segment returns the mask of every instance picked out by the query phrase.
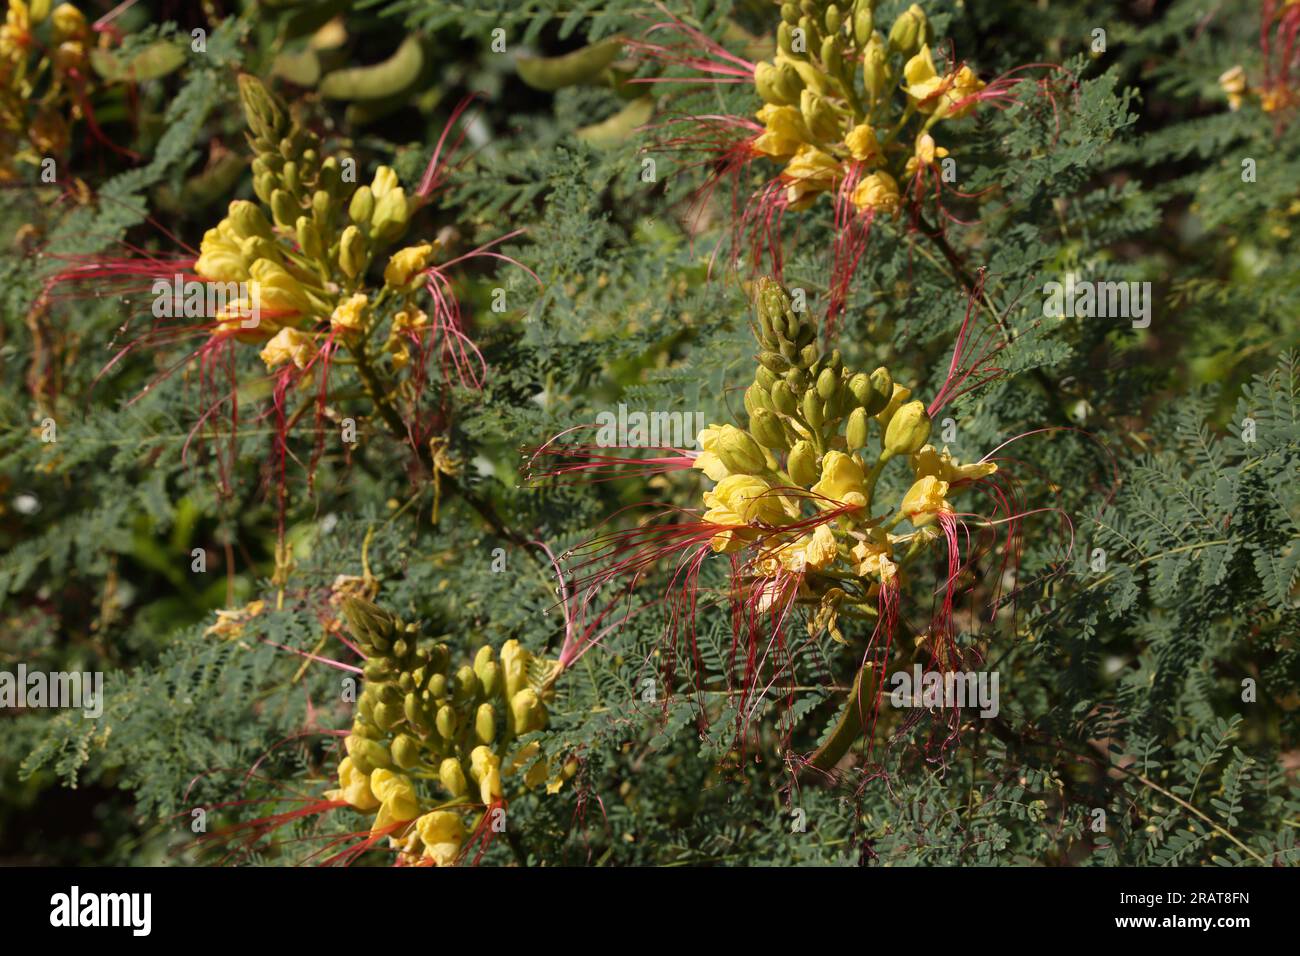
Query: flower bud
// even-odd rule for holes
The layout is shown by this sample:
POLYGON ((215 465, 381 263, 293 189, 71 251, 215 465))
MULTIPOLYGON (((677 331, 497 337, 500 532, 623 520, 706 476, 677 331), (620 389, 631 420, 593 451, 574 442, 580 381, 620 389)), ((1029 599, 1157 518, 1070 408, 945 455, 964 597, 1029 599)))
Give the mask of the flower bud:
POLYGON ((504 679, 504 687, 507 698, 511 698, 528 684, 528 671, 532 656, 528 650, 522 647, 517 640, 511 639, 504 644, 500 652, 500 657, 504 679))
POLYGON ((764 447, 776 450, 784 450, 786 446, 786 439, 784 430, 779 420, 774 413, 764 409, 760 409, 749 416, 749 432, 759 444, 764 447))
POLYGON ((238 79, 240 97, 249 128, 257 139, 272 143, 279 140, 287 121, 284 110, 259 79, 249 74, 241 74, 238 79))
POLYGON ((444 738, 450 740, 454 737, 458 728, 458 720, 456 712, 451 704, 444 704, 438 709, 435 719, 435 726, 439 734, 444 738))
POLYGON ((874 29, 874 17, 871 0, 857 0, 854 7, 852 24, 853 28, 853 36, 858 47, 864 47, 872 37, 874 29))
POLYGON ((371 218, 373 235, 381 241, 388 241, 398 236, 405 228, 409 219, 409 208, 404 190, 399 186, 386 192, 377 199, 374 212, 371 218))
POLYGON ((868 413, 874 415, 879 413, 887 405, 893 394, 893 384, 892 375, 886 367, 882 366, 871 372, 870 379, 874 391, 878 397, 873 404, 878 403, 879 407, 873 409, 868 406, 868 413))
POLYGON ((381 653, 387 651, 390 645, 389 640, 394 631, 396 620, 391 614, 371 602, 357 598, 348 597, 342 601, 342 611, 344 619, 351 634, 361 643, 363 650, 381 653))
POLYGON ((879 99, 889 80, 889 68, 885 49, 878 35, 872 35, 863 51, 863 81, 870 98, 874 102, 879 99))
MULTIPOLYGON (((51 18, 56 42, 60 42, 84 38, 86 34, 86 20, 82 13, 70 3, 63 3, 54 9, 51 18)), ((41 17, 36 16, 36 4, 32 5, 33 20, 40 21, 41 17)))
POLYGON ((766 103, 774 105, 793 105, 793 101, 785 96, 779 77, 779 72, 777 67, 767 61, 761 61, 755 65, 754 76, 755 86, 760 96, 766 103))
POLYGON ((308 216, 300 216, 295 225, 295 233, 300 248, 307 257, 314 260, 322 258, 324 253, 320 232, 308 216))
POLYGON ((546 723, 546 712, 536 692, 530 688, 524 688, 512 697, 510 701, 510 709, 514 724, 514 731, 516 735, 522 735, 532 731, 542 729, 546 723))
POLYGON ((805 487, 810 486, 818 480, 817 456, 815 450, 809 441, 801 439, 794 444, 787 459, 787 470, 793 482, 797 485, 805 487))
POLYGON ((928 38, 928 21, 923 10, 917 4, 912 4, 895 22, 889 34, 889 47, 891 52, 898 52, 908 57, 916 52, 928 38))
POLYGON ((355 191, 349 204, 349 216, 354 223, 368 223, 373 214, 375 207, 375 199, 370 187, 363 185, 355 191))
POLYGON ((392 766, 390 753, 388 748, 377 742, 351 733, 345 740, 345 748, 354 765, 363 773, 369 774, 378 768, 388 768, 392 766))
POLYGON ((441 763, 439 769, 439 779, 443 786, 454 799, 464 796, 468 791, 468 783, 463 769, 460 760, 454 757, 447 757, 441 763))
POLYGON ((418 280, 427 263, 429 257, 433 250, 433 246, 427 243, 402 249, 392 255, 384 271, 385 284, 399 288, 405 288, 412 284, 418 285, 418 280))
POLYGON ((864 447, 867 443, 869 422, 868 413, 862 406, 853 409, 849 416, 846 426, 846 445, 849 451, 855 451, 864 447))
POLYGON ((292 228, 296 221, 300 210, 299 204, 295 201, 290 193, 283 189, 277 189, 272 192, 271 199, 271 206, 273 217, 277 226, 284 228, 292 228))
POLYGON ((499 695, 503 686, 501 666, 493 660, 486 663, 481 673, 478 672, 482 693, 485 698, 493 698, 499 695))
POLYGON ((493 706, 489 703, 483 703, 478 707, 475 717, 475 734, 478 741, 483 744, 492 744, 496 735, 496 715, 493 706))
POLYGON ((841 139, 841 125, 838 116, 828 100, 818 92, 805 88, 800 95, 800 111, 806 126, 815 138, 824 142, 835 142, 841 139))
POLYGON ((911 455, 920 449, 927 441, 931 432, 931 421, 923 403, 918 400, 902 405, 890 420, 885 432, 884 441, 885 450, 893 455, 911 455))
POLYGON ((817 391, 822 399, 829 401, 837 396, 840 386, 840 378, 833 369, 828 367, 822 370, 817 379, 817 391))
POLYGON ((761 473, 766 467, 766 459, 760 447, 747 432, 732 425, 723 425, 718 431, 713 450, 730 473, 753 474, 761 473))
POLYGON ((776 411, 788 416, 794 415, 798 406, 798 401, 793 391, 788 383, 784 381, 778 381, 771 389, 771 399, 776 411))
POLYGON ((391 746, 391 753, 393 761, 397 767, 403 770, 408 770, 420 763, 420 746, 416 739, 407 734, 400 734, 395 737, 391 746))
POLYGON ((350 225, 344 231, 340 239, 339 254, 339 265, 343 272, 350 278, 354 278, 364 269, 366 256, 365 249, 365 241, 359 229, 354 225, 350 225))
POLYGON ((746 390, 744 401, 745 410, 750 414, 756 409, 763 408, 772 409, 772 399, 767 389, 756 381, 746 390))
POLYGON ((250 236, 260 236, 265 239, 275 239, 275 233, 271 231, 271 225, 256 203, 252 203, 245 199, 237 199, 231 203, 226 215, 239 238, 246 239, 250 236))

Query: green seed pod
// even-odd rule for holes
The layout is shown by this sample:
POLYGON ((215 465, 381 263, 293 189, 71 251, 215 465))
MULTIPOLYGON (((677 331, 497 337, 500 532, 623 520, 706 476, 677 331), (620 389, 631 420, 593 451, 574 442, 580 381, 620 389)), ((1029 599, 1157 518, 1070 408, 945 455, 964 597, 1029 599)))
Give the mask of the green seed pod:
POLYGON ((838 374, 830 368, 824 368, 817 379, 817 392, 825 400, 831 400, 838 394, 841 383, 838 374))
POLYGON ((822 403, 815 389, 805 392, 802 404, 803 416, 808 425, 815 429, 820 429, 824 421, 824 417, 822 409, 822 403))
POLYGON ((402 770, 408 770, 416 766, 420 761, 420 745, 414 738, 406 734, 400 734, 394 738, 390 749, 393 763, 402 770))
POLYGON ((460 798, 468 792, 468 783, 460 761, 454 757, 447 757, 442 762, 439 768, 439 779, 443 786, 453 798, 460 798))
POLYGON ((344 231, 340 240, 339 253, 339 265, 343 272, 350 278, 354 278, 364 269, 366 256, 365 249, 365 241, 359 229, 354 225, 350 225, 344 231))
POLYGON ((786 439, 784 430, 775 414, 763 408, 751 415, 749 421, 749 432, 760 445, 776 450, 784 450, 786 446, 786 439))
POLYGON ((475 732, 477 740, 482 744, 489 745, 494 742, 496 734, 496 715, 493 706, 489 703, 483 703, 478 707, 475 717, 475 732))
POLYGON ((317 89, 324 98, 352 101, 376 101, 402 93, 419 79, 424 63, 423 47, 418 35, 413 33, 406 36, 395 52, 386 60, 373 65, 335 70, 324 77, 317 89))
POLYGON ((438 709, 435 719, 435 726, 439 734, 444 738, 449 740, 454 738, 458 725, 456 710, 449 704, 444 704, 438 709))
POLYGON ((893 455, 910 455, 918 451, 928 441, 931 431, 931 421, 923 402, 917 400, 902 405, 890 419, 886 429, 883 443, 886 451, 893 455))
POLYGON ((547 58, 535 57, 520 57, 516 62, 516 69, 520 78, 531 87, 546 92, 554 92, 565 88, 595 82, 619 58, 623 48, 623 40, 618 37, 611 37, 561 56, 547 58))
POLYGON ((811 443, 806 440, 801 439, 794 444, 787 459, 787 470, 793 482, 797 485, 804 487, 810 486, 818 480, 819 474, 817 456, 811 443))
POLYGON ((870 378, 876 397, 871 405, 867 407, 868 414, 873 415, 877 414, 887 406, 893 394, 893 384, 892 376, 887 368, 882 366, 872 372, 870 378))
POLYGON ((868 438, 869 415, 865 408, 859 406, 850 413, 846 427, 846 444, 849 451, 855 451, 866 446, 868 438))
POLYGON ((775 406, 775 410, 785 415, 790 416, 794 415, 798 406, 798 401, 794 392, 785 381, 778 381, 771 389, 771 404, 775 406))
POLYGON ((349 204, 349 216, 354 223, 365 224, 369 222, 373 215, 375 207, 374 195, 369 185, 362 185, 355 191, 349 204))

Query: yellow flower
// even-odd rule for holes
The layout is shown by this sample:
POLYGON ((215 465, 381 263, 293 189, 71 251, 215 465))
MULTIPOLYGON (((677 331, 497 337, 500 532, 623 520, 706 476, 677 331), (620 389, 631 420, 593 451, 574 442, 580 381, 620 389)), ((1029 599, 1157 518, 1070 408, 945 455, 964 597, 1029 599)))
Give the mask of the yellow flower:
POLYGON ((404 287, 425 268, 434 246, 428 243, 402 249, 392 255, 384 271, 384 278, 387 285, 397 287, 404 287))
POLYGON ((905 176, 910 179, 914 175, 918 168, 933 166, 937 158, 942 158, 949 155, 949 151, 945 148, 937 146, 932 136, 928 133, 924 133, 916 139, 914 156, 908 159, 905 169, 905 176))
POLYGON ((937 74, 929 47, 927 44, 905 64, 904 75, 907 82, 906 91, 910 98, 916 101, 917 108, 924 112, 932 112, 938 104, 936 97, 944 88, 945 80, 937 74))
POLYGON ((1243 102, 1247 87, 1246 75, 1242 66, 1236 65, 1223 73, 1218 80, 1219 85, 1228 98, 1230 109, 1234 111, 1238 110, 1243 102))
POLYGON ((897 383, 893 383, 893 389, 890 401, 875 417, 884 429, 895 413, 910 397, 911 393, 910 389, 897 383))
POLYGON ((752 144, 757 151, 778 159, 784 159, 794 155, 810 137, 799 109, 793 106, 776 106, 769 104, 764 106, 758 111, 757 116, 767 129, 752 144))
POLYGON ((338 771, 339 789, 326 791, 325 798, 331 800, 342 799, 354 808, 363 811, 370 811, 380 807, 380 801, 373 795, 369 776, 358 769, 354 764, 351 757, 347 755, 339 764, 338 771))
MULTIPOLYGON (((863 468, 854 457, 839 451, 829 451, 823 457, 821 479, 811 487, 811 492, 836 503, 864 508, 869 501, 863 468)), ((819 500, 818 507, 831 508, 835 505, 819 500)))
POLYGON ((711 540, 711 547, 716 552, 738 550, 745 543, 737 535, 738 531, 760 525, 774 525, 780 523, 785 516, 784 504, 763 479, 748 475, 730 475, 719 481, 715 488, 704 493, 703 500, 707 510, 702 519, 709 523, 724 526, 711 540))
POLYGON ((782 566, 790 571, 801 572, 808 568, 820 569, 826 567, 835 561, 838 555, 838 543, 833 532, 827 525, 820 525, 810 534, 804 535, 792 544, 781 547, 777 555, 782 566))
POLYGON ((360 293, 355 293, 347 299, 339 302, 332 314, 330 320, 331 328, 335 331, 346 335, 361 331, 364 326, 363 313, 368 303, 367 295, 360 293))
POLYGON ((491 804, 501 799, 503 793, 500 770, 500 757, 483 744, 471 751, 471 775, 480 787, 480 799, 485 804, 491 804))
POLYGON ((418 802, 410 779, 404 775, 398 774, 383 768, 376 768, 370 776, 370 788, 375 798, 379 801, 380 807, 372 828, 372 834, 395 824, 412 820, 420 815, 418 802))
POLYGON ((951 505, 946 500, 949 484, 933 476, 925 476, 915 482, 903 497, 899 510, 908 517, 914 527, 920 528, 933 522, 939 513, 952 513, 951 505))
POLYGON ((948 88, 943 95, 940 112, 944 119, 961 119, 971 114, 979 104, 973 97, 985 88, 986 84, 978 78, 968 66, 963 65, 958 71, 947 78, 948 88))
POLYGON ((448 866, 454 864, 458 856, 465 837, 465 830, 460 816, 452 811, 436 810, 421 816, 416 820, 415 828, 424 847, 424 856, 432 860, 437 866, 448 866))
POLYGON ((881 153, 878 140, 874 129, 868 124, 863 123, 856 126, 845 136, 845 143, 854 159, 865 162, 876 161, 881 157, 881 153))
POLYGON ((239 282, 248 280, 250 276, 244 260, 238 238, 233 235, 228 220, 222 220, 218 227, 206 231, 200 246, 200 255, 194 266, 195 274, 210 281, 239 282))
POLYGON ((281 264, 269 259, 257 259, 249 268, 255 300, 263 314, 263 318, 282 319, 309 314, 312 310, 312 304, 299 282, 281 264))
POLYGON ((896 538, 878 528, 870 530, 868 539, 855 545, 851 553, 857 564, 857 574, 862 577, 877 577, 883 582, 893 578, 897 572, 897 566, 892 559, 892 546, 896 538))
POLYGON ((377 169, 370 188, 373 196, 377 200, 399 186, 399 181, 396 174, 392 168, 380 165, 377 169))
POLYGON ((888 172, 878 171, 863 178, 854 189, 852 201, 859 210, 871 210, 887 215, 893 215, 899 210, 901 203, 901 196, 896 182, 888 172))
POLYGON ((996 462, 977 462, 961 466, 950 454, 946 445, 940 453, 933 446, 927 444, 911 456, 910 463, 916 479, 932 476, 949 483, 985 477, 997 471, 996 462))
POLYGON ((259 354, 260 358, 266 363, 268 370, 273 369, 291 360, 297 368, 303 369, 311 359, 315 350, 312 337, 291 327, 284 327, 269 341, 259 354))
POLYGON ((830 155, 810 145, 802 145, 782 173, 782 180, 787 183, 787 198, 790 209, 807 209, 820 193, 833 189, 841 174, 840 164, 830 155))
POLYGON ((697 437, 697 444, 702 448, 691 466, 702 471, 712 480, 719 481, 734 473, 751 474, 764 470, 768 465, 761 449, 749 434, 733 425, 711 425, 701 431, 697 437))

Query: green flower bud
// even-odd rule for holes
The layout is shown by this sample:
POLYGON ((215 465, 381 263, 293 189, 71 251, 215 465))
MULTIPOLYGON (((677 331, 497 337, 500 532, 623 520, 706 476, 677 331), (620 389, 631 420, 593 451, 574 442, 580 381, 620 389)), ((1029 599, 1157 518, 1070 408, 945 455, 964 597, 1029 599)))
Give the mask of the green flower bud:
POLYGON ((238 79, 240 98, 249 128, 257 139, 273 143, 280 138, 288 122, 285 112, 276 99, 257 78, 249 74, 241 74, 238 79))
POLYGON ((324 252, 320 233, 313 223, 311 219, 305 216, 299 216, 295 226, 296 238, 303 253, 310 259, 321 259, 324 252))
POLYGON ((760 366, 756 369, 755 376, 755 382, 760 385, 765 389, 771 389, 778 379, 776 375, 770 370, 760 366))
POLYGON ((793 482, 797 485, 805 487, 810 486, 818 480, 819 474, 817 455, 812 445, 809 441, 801 439, 795 443, 790 452, 787 461, 787 470, 793 482))
POLYGON ((782 91, 777 67, 767 61, 761 61, 755 65, 754 78, 755 86, 760 96, 766 103, 774 105, 790 105, 793 101, 787 98, 782 91))
POLYGON ((371 218, 373 235, 381 241, 389 241, 400 235, 407 225, 410 212, 404 189, 397 187, 385 193, 376 203, 374 212, 371 218))
POLYGON ((320 168, 317 178, 317 189, 325 192, 330 195, 337 195, 339 188, 342 184, 341 179, 341 170, 337 159, 331 156, 325 159, 320 168))
POLYGON ((475 675, 481 679, 488 664, 494 662, 494 651, 490 645, 483 645, 477 652, 473 664, 473 668, 475 675))
POLYGON ((547 714, 536 692, 530 688, 523 688, 510 699, 510 709, 516 735, 522 735, 545 727, 547 714))
POLYGON ((888 84, 890 72, 885 48, 878 35, 872 35, 864 48, 863 59, 863 82, 871 100, 876 102, 888 84))
POLYGON ((404 715, 402 707, 395 704, 382 702, 375 705, 373 712, 373 720, 380 729, 386 732, 391 730, 402 720, 404 715))
POLYGON ((843 66, 842 53, 843 43, 838 35, 828 35, 823 41, 821 47, 821 58, 826 70, 831 76, 838 77, 842 72, 843 66))
POLYGON ((870 0, 857 0, 853 15, 853 35, 858 47, 864 47, 871 38, 874 30, 874 14, 870 0))
POLYGON ((228 215, 231 225, 240 239, 256 236, 271 240, 275 238, 271 227, 260 207, 252 202, 241 200, 236 200, 230 204, 228 215))
POLYGON ((363 224, 369 222, 373 215, 375 208, 375 202, 372 190, 368 185, 362 185, 355 191, 349 204, 349 216, 354 223, 363 224))
POLYGON ((849 451, 855 451, 866 446, 868 438, 869 415, 865 408, 859 406, 850 413, 846 427, 846 444, 849 451))
POLYGON ((723 425, 719 431, 715 444, 714 452, 728 470, 734 474, 758 474, 766 469, 766 458, 759 446, 748 432, 731 425, 723 425))
POLYGON ((793 2, 787 2, 781 5, 780 11, 782 20, 787 23, 792 25, 797 24, 801 15, 801 11, 799 5, 793 2))
POLYGON ((776 411, 788 416, 793 416, 798 406, 798 401, 793 390, 785 381, 778 381, 771 389, 771 399, 776 411))
POLYGON ((790 369, 791 363, 778 352, 766 350, 759 353, 758 360, 762 366, 778 374, 783 373, 790 369))
POLYGON ((270 205, 271 197, 278 184, 278 177, 273 172, 267 172, 255 175, 253 181, 255 194, 264 204, 270 205))
POLYGON ((749 424, 749 432, 760 445, 776 450, 786 450, 786 438, 784 429, 775 414, 764 409, 760 409, 750 415, 749 424))
POLYGON ((371 602, 356 598, 345 598, 342 604, 342 613, 349 630, 362 646, 362 649, 371 653, 387 651, 390 645, 388 639, 394 632, 396 619, 390 614, 371 602))
POLYGON ((841 13, 839 9, 834 3, 827 7, 824 17, 825 26, 828 34, 835 34, 839 32, 843 22, 841 13))
POLYGON ((772 400, 768 392, 760 383, 756 382, 749 386, 745 393, 744 402, 745 409, 749 413, 761 408, 772 409, 772 400))
POLYGON ((420 763, 420 746, 416 739, 406 734, 400 734, 394 738, 391 747, 391 754, 393 762, 399 769, 408 770, 420 763))
POLYGON ((425 729, 427 722, 424 717, 419 694, 413 690, 406 694, 403 700, 403 712, 407 720, 413 725, 425 729))
POLYGON ((773 86, 775 91, 787 105, 797 105, 804 83, 798 70, 789 63, 784 61, 774 65, 773 86))
POLYGON ((842 138, 842 131, 839 116, 826 98, 812 89, 804 89, 800 95, 800 111, 806 126, 814 137, 824 142, 835 142, 842 138))
POLYGON ((447 757, 441 763, 439 769, 439 779, 443 786, 453 798, 460 798, 468 792, 468 783, 460 761, 454 757, 447 757))
POLYGON ((290 161, 286 162, 281 172, 281 178, 284 186, 291 194, 297 194, 299 190, 298 166, 296 162, 290 161))
POLYGON ((391 756, 389 749, 376 741, 350 734, 345 740, 345 749, 356 767, 361 771, 368 774, 377 768, 391 769, 392 765, 391 756))
POLYGON ((478 676, 480 681, 482 694, 485 698, 492 698, 499 695, 503 687, 503 679, 500 665, 495 661, 489 661, 478 676))
POLYGON ((447 678, 445 674, 437 672, 429 676, 427 687, 427 692, 431 695, 433 699, 438 699, 446 696, 447 684, 447 678))
POLYGON ((493 706, 489 703, 483 703, 478 707, 475 717, 475 732, 477 740, 481 743, 489 745, 493 743, 496 735, 496 715, 493 706))
POLYGON ((300 207, 289 192, 283 189, 276 189, 271 196, 271 206, 273 217, 277 226, 284 228, 292 228, 299 214, 300 207))
POLYGON ((892 376, 888 369, 882 366, 871 373, 870 378, 874 391, 878 397, 867 408, 868 414, 874 415, 885 409, 893 395, 893 384, 892 376))
POLYGON ((889 48, 891 52, 901 53, 909 57, 918 51, 928 38, 928 21, 924 12, 918 5, 912 4, 895 22, 889 34, 889 48))
POLYGON ((885 450, 892 455, 910 455, 918 451, 925 445, 931 434, 931 421, 923 402, 916 400, 902 405, 891 418, 885 432, 884 443, 885 450))
POLYGON ((449 704, 444 704, 438 709, 435 719, 435 726, 439 734, 444 738, 449 740, 454 738, 458 725, 458 719, 455 709, 449 704))
POLYGON ((818 394, 825 400, 831 400, 838 394, 840 387, 840 378, 834 370, 828 367, 822 370, 818 377, 816 386, 818 394))
POLYGON ((350 278, 354 278, 364 269, 366 260, 365 241, 359 229, 354 225, 350 225, 344 231, 340 240, 339 253, 339 265, 343 272, 350 278))
POLYGON ((803 416, 808 425, 815 429, 820 429, 824 421, 823 404, 819 396, 815 390, 810 390, 804 393, 802 405, 803 416))

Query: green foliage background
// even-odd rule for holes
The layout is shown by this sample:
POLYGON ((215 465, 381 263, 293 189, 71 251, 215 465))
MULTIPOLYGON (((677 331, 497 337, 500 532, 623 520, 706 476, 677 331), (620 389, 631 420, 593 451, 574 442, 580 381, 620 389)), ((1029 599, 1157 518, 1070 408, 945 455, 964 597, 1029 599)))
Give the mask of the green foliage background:
MULTIPOLYGON (((306 732, 349 725, 335 670, 309 666, 265 642, 312 650, 321 636, 320 610, 336 574, 359 574, 364 536, 381 603, 462 648, 514 639, 553 656, 562 638, 552 574, 538 551, 498 535, 466 501, 485 502, 522 536, 568 549, 629 502, 698 503, 698 474, 573 486, 523 487, 519 450, 616 406, 704 412, 711 421, 734 421, 754 360, 741 277, 707 263, 730 214, 725 203, 689 222, 684 205, 703 173, 675 153, 650 153, 655 127, 597 147, 574 134, 628 102, 606 86, 534 91, 514 73, 517 53, 558 54, 611 35, 633 36, 663 16, 644 1, 459 4, 403 0, 315 5, 276 0, 220 17, 197 7, 177 24, 144 2, 121 20, 127 45, 208 30, 207 47, 168 76, 140 84, 136 116, 111 96, 101 118, 108 133, 143 157, 135 162, 79 142, 67 166, 93 198, 55 203, 64 184, 5 189, 0 215, 0 483, 0 669, 104 670, 108 703, 98 722, 56 711, 0 712, 0 859, 28 862, 197 863, 189 811, 208 806, 217 829, 329 787, 338 757, 330 738, 306 732), (71 256, 196 243, 232 198, 251 195, 246 169, 213 186, 218 155, 243 150, 235 73, 264 75, 307 109, 333 149, 417 178, 456 101, 481 91, 461 166, 420 232, 454 224, 465 249, 519 227, 528 231, 504 248, 538 274, 480 260, 457 286, 491 370, 482 394, 456 390, 450 439, 467 470, 432 524, 433 483, 408 473, 406 452, 371 422, 350 457, 329 443, 313 486, 292 477, 288 533, 298 561, 283 610, 273 610, 274 504, 266 483, 267 435, 255 422, 241 430, 230 494, 223 494, 210 453, 184 446, 200 410, 192 372, 141 389, 184 353, 136 350, 101 376, 130 305, 111 293, 34 310, 45 279, 71 256), (367 116, 282 77, 277 55, 301 50, 310 5, 344 13, 350 62, 378 62, 408 33, 422 36, 427 66, 416 89, 367 116), (270 601, 236 641, 205 635, 217 608, 270 601), (207 550, 209 572, 190 573, 194 547, 207 550), (506 289, 507 313, 489 311, 493 288, 506 289), (645 155, 657 157, 656 182, 640 178, 645 155), (58 442, 40 441, 43 419, 57 422, 58 442), (492 51, 492 30, 505 30, 507 53, 492 51), (14 507, 19 495, 37 498, 35 514, 14 507)), ((722 690, 734 676, 725 608, 701 606, 701 673, 685 658, 654 704, 642 700, 642 681, 660 673, 662 620, 639 613, 563 679, 544 747, 581 755, 580 775, 558 793, 512 796, 510 839, 492 844, 483 864, 832 864, 1241 865, 1297 862, 1300 580, 1299 132, 1250 106, 1230 113, 1215 80, 1233 63, 1258 73, 1257 20, 1226 0, 1143 4, 1102 0, 971 1, 927 8, 942 35, 986 78, 1023 63, 1059 63, 1077 86, 1053 111, 1028 101, 982 114, 945 135, 969 194, 947 236, 969 269, 988 269, 988 296, 1018 337, 1002 361, 1013 374, 957 403, 957 456, 972 460, 1016 434, 1067 425, 1013 444, 1028 507, 1062 509, 1028 521, 1017 611, 991 623, 1003 708, 994 721, 975 720, 943 761, 930 761, 906 734, 874 750, 888 777, 794 787, 776 743, 787 725, 799 750, 812 750, 836 713, 853 654, 822 635, 799 658, 796 702, 765 700, 745 750, 733 748, 734 697, 722 690), (1150 329, 1099 320, 1043 320, 1039 288, 1068 270, 1097 278, 1151 281, 1157 299, 1150 329), (1094 29, 1106 30, 1107 51, 1089 55, 1094 29), (1241 181, 1244 158, 1256 160, 1257 182, 1241 181)), ((838 343, 851 365, 889 364, 930 394, 941 381, 966 299, 952 268, 921 235, 884 224, 856 273, 838 343)), ((741 2, 668 5, 731 45, 774 28, 775 6, 741 2)), ((652 87, 660 120, 672 113, 751 113, 760 104, 749 87, 652 87)), ((785 281, 825 297, 830 226, 828 205, 802 225, 785 281)), ((285 865, 306 855, 293 837, 355 829, 359 816, 290 826, 237 859, 285 865)), ((255 403, 261 366, 251 349, 239 371, 245 399, 255 403)), ((924 628, 924 587, 905 635, 924 628)), ((877 21, 887 23, 905 4, 884 0, 877 21)))

